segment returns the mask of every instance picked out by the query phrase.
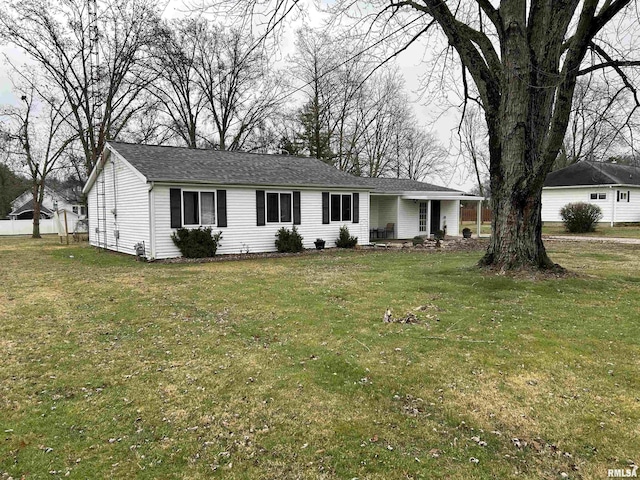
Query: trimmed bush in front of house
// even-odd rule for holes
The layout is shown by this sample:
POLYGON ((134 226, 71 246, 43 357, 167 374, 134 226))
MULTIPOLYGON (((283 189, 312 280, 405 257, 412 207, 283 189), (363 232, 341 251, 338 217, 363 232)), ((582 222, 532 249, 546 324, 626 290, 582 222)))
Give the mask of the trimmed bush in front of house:
POLYGON ((357 243, 357 237, 350 236, 350 234, 347 226, 343 225, 340 229, 338 238, 335 242, 336 246, 340 248, 354 248, 357 243))
POLYGON ((275 246, 276 246, 278 252, 283 253, 295 253, 303 250, 303 237, 299 233, 295 226, 290 230, 284 227, 280 228, 276 234, 275 246))
POLYGON ((602 219, 603 215, 600 207, 593 204, 581 202, 571 203, 566 205, 561 209, 560 214, 566 230, 571 233, 580 233, 593 232, 598 221, 602 219))
POLYGON ((216 251, 222 236, 222 232, 212 233, 212 227, 201 227, 197 229, 190 229, 182 228, 178 229, 171 236, 174 243, 180 251, 182 255, 187 258, 205 258, 215 256, 216 251))

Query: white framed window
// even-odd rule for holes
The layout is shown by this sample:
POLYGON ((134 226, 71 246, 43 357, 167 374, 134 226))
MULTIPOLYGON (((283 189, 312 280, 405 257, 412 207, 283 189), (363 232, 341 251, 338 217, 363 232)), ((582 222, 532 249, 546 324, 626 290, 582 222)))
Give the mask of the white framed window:
POLYGON ((72 212, 75 214, 82 216, 86 215, 86 207, 83 205, 73 205, 72 208, 72 212))
POLYGON ((607 196, 607 194, 605 193, 590 193, 590 199, 593 200, 606 200, 607 196))
POLYGON ((183 222, 184 226, 211 226, 215 225, 215 191, 182 190, 182 202, 183 222))
POLYGON ((428 206, 427 202, 420 202, 419 207, 419 231, 422 232, 426 232, 427 230, 427 224, 428 206))
POLYGON ((628 192, 624 192, 620 191, 618 193, 618 201, 628 201, 628 192))
POLYGON ((267 223, 293 223, 293 192, 268 192, 266 194, 266 219, 267 223))
POLYGON ((352 220, 352 207, 353 203, 351 194, 330 194, 330 220, 333 222, 343 222, 352 220))

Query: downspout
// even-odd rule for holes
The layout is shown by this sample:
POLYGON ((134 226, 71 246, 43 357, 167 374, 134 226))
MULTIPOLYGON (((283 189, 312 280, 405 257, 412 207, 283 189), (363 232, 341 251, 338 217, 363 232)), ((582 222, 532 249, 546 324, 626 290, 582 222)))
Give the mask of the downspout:
POLYGON ((149 239, 150 244, 149 246, 150 256, 149 260, 154 260, 156 255, 155 248, 155 206, 153 188, 154 190, 154 182, 150 182, 148 189, 149 195, 149 239))

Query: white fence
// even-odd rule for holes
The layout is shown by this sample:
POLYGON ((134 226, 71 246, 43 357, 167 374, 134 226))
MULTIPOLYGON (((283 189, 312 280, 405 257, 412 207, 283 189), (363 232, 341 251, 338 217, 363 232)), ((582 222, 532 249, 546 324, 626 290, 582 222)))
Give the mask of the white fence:
MULTIPOLYGON (((19 235, 31 235, 33 230, 33 219, 26 220, 0 220, 0 236, 19 235)), ((59 220, 55 217, 50 219, 40 219, 40 234, 60 234, 64 235, 64 216, 61 216, 59 220)), ((72 214, 68 214, 67 222, 68 234, 74 231, 77 220, 76 216, 72 214)))

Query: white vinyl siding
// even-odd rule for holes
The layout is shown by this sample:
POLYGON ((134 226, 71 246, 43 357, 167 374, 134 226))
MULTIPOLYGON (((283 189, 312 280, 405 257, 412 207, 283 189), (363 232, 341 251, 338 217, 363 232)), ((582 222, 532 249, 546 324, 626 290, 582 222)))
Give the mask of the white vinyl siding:
POLYGON ((600 222, 610 222, 612 217, 612 208, 611 195, 615 196, 615 190, 608 187, 599 187, 588 186, 580 188, 544 188, 542 194, 542 222, 563 222, 560 213, 561 209, 567 204, 580 202, 591 203, 600 207, 603 214, 603 218, 600 222), (590 199, 592 194, 600 195, 604 194, 606 198, 594 200, 590 199))
MULTIPOLYGON (((257 227, 256 216, 256 189, 270 191, 264 188, 234 187, 220 185, 211 187, 227 190, 227 227, 214 228, 214 231, 222 231, 222 236, 217 254, 235 254, 248 251, 251 253, 275 251, 275 236, 282 223, 268 223, 257 227)), ((347 225, 351 235, 358 237, 359 243, 368 243, 369 192, 360 192, 360 222, 356 224, 349 222, 338 222, 322 225, 322 190, 296 189, 300 191, 301 225, 295 225, 302 237, 304 248, 314 248, 313 242, 318 238, 325 239, 327 247, 334 247, 341 225, 347 225)), ((169 188, 179 188, 175 185, 154 185, 155 236, 155 259, 168 258, 180 256, 180 253, 171 240, 171 235, 175 230, 170 227, 170 207, 169 188)), ((196 186, 182 185, 182 190, 197 190, 196 186)))
MULTIPOLYGON (((615 222, 620 223, 629 222, 631 223, 640 222, 640 188, 636 187, 620 187, 618 188, 621 192, 628 193, 628 198, 615 203, 615 222)), ((615 195, 615 188, 611 195, 615 195)))
MULTIPOLYGON (((394 195, 384 196, 386 195, 376 195, 371 197, 371 212, 372 212, 370 220, 371 228, 377 228, 381 229, 385 228, 388 223, 396 223, 398 214, 398 197, 394 195)), ((361 197, 360 201, 361 207, 363 201, 361 197)))
POLYGON ((117 155, 112 153, 109 157, 87 196, 88 206, 89 236, 90 244, 102 247, 105 242, 105 226, 106 228, 106 245, 108 249, 130 254, 135 254, 134 246, 143 241, 149 253, 150 243, 148 187, 146 182, 142 181, 136 171, 120 159, 117 155), (105 194, 105 208, 97 209, 97 193, 103 179, 105 194), (100 238, 96 232, 97 227, 100 231, 100 238))
POLYGON ((454 200, 452 201, 441 201, 441 225, 446 226, 446 234, 452 236, 459 236, 460 234, 459 228, 460 222, 459 223, 460 213, 460 200, 454 200))

